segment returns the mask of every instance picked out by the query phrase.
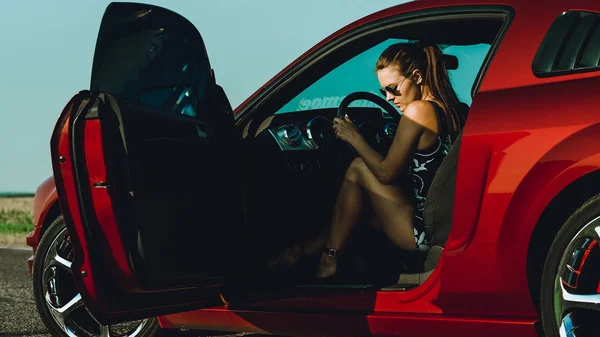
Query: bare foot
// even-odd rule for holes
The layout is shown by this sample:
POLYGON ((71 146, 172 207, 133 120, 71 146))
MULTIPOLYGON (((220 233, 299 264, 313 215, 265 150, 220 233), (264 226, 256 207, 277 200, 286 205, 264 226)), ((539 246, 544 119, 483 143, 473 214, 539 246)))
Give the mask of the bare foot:
POLYGON ((298 244, 291 247, 285 249, 280 255, 273 259, 269 261, 268 266, 271 268, 282 265, 287 266, 291 266, 295 264, 299 260, 301 256, 300 245, 298 244))
POLYGON ((318 270, 316 277, 319 278, 329 277, 334 275, 336 273, 337 269, 337 263, 336 259, 329 256, 325 254, 322 254, 318 270))

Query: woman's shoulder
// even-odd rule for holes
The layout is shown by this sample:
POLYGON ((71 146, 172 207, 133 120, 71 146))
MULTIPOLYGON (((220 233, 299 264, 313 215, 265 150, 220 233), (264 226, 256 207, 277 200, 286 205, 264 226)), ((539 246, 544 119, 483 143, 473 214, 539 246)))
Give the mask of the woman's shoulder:
POLYGON ((416 100, 408 104, 408 105, 403 113, 403 118, 407 117, 407 118, 420 125, 430 130, 437 130, 438 126, 438 118, 435 106, 431 102, 424 100, 416 100))

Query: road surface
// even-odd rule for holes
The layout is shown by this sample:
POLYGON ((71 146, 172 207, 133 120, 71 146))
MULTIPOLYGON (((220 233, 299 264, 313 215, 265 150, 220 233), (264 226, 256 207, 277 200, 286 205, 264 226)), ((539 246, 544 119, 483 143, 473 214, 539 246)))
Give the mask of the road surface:
MULTIPOLYGON (((27 259, 31 254, 31 249, 20 249, 0 247, 0 337, 14 337, 18 336, 39 337, 52 337, 42 322, 39 315, 36 310, 32 289, 32 284, 27 264, 27 259)), ((243 334, 233 334, 198 331, 187 331, 178 334, 182 337, 237 337, 241 336, 250 337, 268 337, 266 336, 243 334)), ((169 333, 169 336, 177 336, 177 333, 169 333)))

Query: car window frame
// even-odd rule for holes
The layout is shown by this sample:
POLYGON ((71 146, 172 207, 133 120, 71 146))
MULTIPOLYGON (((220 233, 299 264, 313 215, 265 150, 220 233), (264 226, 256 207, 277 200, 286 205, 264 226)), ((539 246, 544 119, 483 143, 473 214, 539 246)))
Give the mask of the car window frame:
MULTIPOLYGON (((503 23, 491 45, 490 49, 475 79, 471 92, 472 98, 476 94, 482 82, 484 76, 502 40, 506 34, 514 18, 514 8, 506 5, 466 5, 464 6, 451 6, 439 8, 426 9, 391 15, 387 17, 373 21, 350 30, 336 37, 302 59, 297 61, 290 69, 273 80, 241 107, 235 115, 236 125, 240 128, 255 118, 265 118, 275 113, 284 103, 276 108, 269 107, 269 102, 283 90, 289 90, 290 86, 298 93, 309 86, 302 85, 301 77, 308 71, 340 48, 345 47, 365 37, 419 22, 466 17, 491 17, 504 19, 503 23)), ((346 61, 338 61, 332 69, 346 61)))
MULTIPOLYGON (((405 39, 400 36, 390 37, 356 54, 332 69, 317 80, 308 85, 276 111, 273 115, 299 113, 314 109, 337 108, 340 100, 350 93, 361 91, 369 92, 378 96, 382 95, 376 90, 381 88, 374 75, 374 68, 372 68, 380 54, 387 46, 398 43, 411 43, 411 40, 405 39), (343 86, 350 91, 332 93, 330 89, 340 81, 339 77, 345 77, 350 73, 356 74, 349 77, 343 86), (309 102, 320 98, 324 99, 321 106, 299 108, 303 98, 309 102), (321 92, 315 91, 315 87, 323 89, 321 81, 330 82, 328 88, 321 92), (360 68, 349 69, 349 62, 362 64, 360 68), (332 103, 329 98, 337 97, 337 104, 327 105, 332 103), (362 67, 367 63, 372 67, 362 67), (376 54, 372 51, 380 49, 376 54), (363 76, 373 76, 367 79, 363 76), (288 106, 293 102, 293 106, 288 106)), ((458 61, 459 67, 447 69, 451 82, 452 87, 461 102, 471 105, 473 85, 485 60, 491 48, 493 41, 489 43, 459 44, 446 44, 442 52, 446 56, 455 57, 458 61), (461 67, 462 62, 471 62, 464 59, 473 56, 477 53, 474 49, 480 49, 484 48, 481 53, 482 57, 479 62, 475 62, 476 67, 461 67)), ((388 113, 384 109, 376 104, 362 100, 358 100, 351 104, 350 107, 368 106, 380 109, 384 115, 388 113)), ((339 87, 332 90, 340 90, 339 87)))

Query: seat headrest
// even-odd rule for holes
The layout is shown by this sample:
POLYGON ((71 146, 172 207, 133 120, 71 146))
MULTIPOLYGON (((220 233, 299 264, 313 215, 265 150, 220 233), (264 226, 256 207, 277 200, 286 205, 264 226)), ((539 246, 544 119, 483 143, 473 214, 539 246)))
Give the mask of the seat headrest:
POLYGON ((458 68, 459 62, 457 57, 453 55, 443 54, 443 56, 447 71, 448 70, 455 70, 458 68))

